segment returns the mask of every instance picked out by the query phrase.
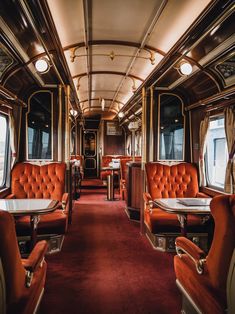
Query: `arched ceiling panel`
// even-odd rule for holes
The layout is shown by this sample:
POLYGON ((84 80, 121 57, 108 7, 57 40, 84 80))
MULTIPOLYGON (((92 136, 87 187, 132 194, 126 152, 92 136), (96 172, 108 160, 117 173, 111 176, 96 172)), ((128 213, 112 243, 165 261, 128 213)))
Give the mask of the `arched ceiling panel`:
POLYGON ((92 46, 92 55, 94 56, 92 60, 92 70, 95 71, 102 71, 106 70, 109 71, 113 71, 126 72, 129 64, 133 55, 137 50, 137 48, 125 46, 113 45, 105 45, 101 46, 92 46), (110 56, 110 54, 113 58, 112 60, 110 56), (101 56, 103 54, 106 56, 101 56))
POLYGON ((48 4, 53 17, 62 46, 63 47, 73 44, 77 42, 84 42, 84 28, 83 5, 83 0, 47 0, 48 4))
POLYGON ((66 60, 70 70, 72 77, 79 74, 84 73, 87 71, 86 61, 86 57, 84 55, 86 55, 86 50, 84 46, 77 51, 77 54, 79 51, 79 55, 82 55, 81 57, 77 58, 76 57, 72 63, 71 58, 71 54, 70 50, 66 50, 65 53, 66 60))
POLYGON ((204 9, 209 4, 210 0, 178 0, 176 1, 168 1, 165 8, 156 24, 154 29, 148 41, 148 44, 155 46, 159 49, 166 53, 167 53, 185 32, 204 9))
POLYGON ((150 74, 163 58, 164 57, 157 53, 154 55, 155 60, 154 64, 155 65, 151 64, 150 60, 140 59, 142 58, 137 59, 135 63, 133 65, 130 74, 138 74, 139 77, 145 78, 150 74))
POLYGON ((153 13, 158 9, 161 4, 162 0, 150 0, 146 1, 140 0, 132 0, 128 1, 118 0, 113 1, 107 0, 103 0, 101 1, 93 1, 92 16, 92 39, 107 39, 132 41, 137 42, 141 42, 144 32, 148 25, 151 20, 153 13), (112 13, 116 12, 116 14, 112 13))

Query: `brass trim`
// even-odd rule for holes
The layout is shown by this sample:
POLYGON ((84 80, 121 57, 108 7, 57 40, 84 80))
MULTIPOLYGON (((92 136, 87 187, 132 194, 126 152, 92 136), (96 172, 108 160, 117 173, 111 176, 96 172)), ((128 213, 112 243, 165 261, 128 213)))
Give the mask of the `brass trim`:
POLYGON ((192 128, 192 118, 191 111, 189 111, 189 125, 190 141, 190 161, 191 163, 194 162, 193 153, 193 143, 192 128))
POLYGON ((153 161, 154 159, 154 139, 153 122, 153 116, 154 98, 153 100, 154 94, 154 86, 151 86, 150 89, 150 131, 149 138, 150 136, 149 145, 149 161, 153 161))
POLYGON ((31 94, 28 100, 28 110, 26 113, 26 135, 26 161, 32 161, 30 162, 37 161, 47 161, 45 162, 53 161, 54 154, 53 153, 54 133, 53 135, 54 117, 53 119, 54 111, 54 96, 52 91, 48 90, 37 90, 31 94), (51 105, 52 109, 51 116, 51 159, 29 159, 28 156, 28 131, 27 133, 28 125, 28 115, 30 111, 30 101, 33 96, 39 93, 50 93, 51 95, 51 105))
POLYGON ((70 121, 69 117, 70 101, 70 86, 68 85, 66 86, 65 87, 65 125, 65 144, 64 142, 65 148, 65 161, 67 166, 67 170, 69 170, 70 164, 70 121))
POLYGON ((60 163, 63 159, 63 149, 61 143, 62 145, 62 85, 59 85, 58 90, 58 124, 58 160, 60 163))

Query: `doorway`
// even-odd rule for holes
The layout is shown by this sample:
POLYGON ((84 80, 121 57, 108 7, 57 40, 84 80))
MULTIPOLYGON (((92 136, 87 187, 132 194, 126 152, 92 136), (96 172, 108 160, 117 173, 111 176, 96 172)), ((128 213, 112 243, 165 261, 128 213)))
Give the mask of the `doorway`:
POLYGON ((83 134, 83 145, 84 165, 84 174, 85 178, 97 178, 97 162, 98 164, 97 155, 97 131, 91 130, 85 130, 83 134))

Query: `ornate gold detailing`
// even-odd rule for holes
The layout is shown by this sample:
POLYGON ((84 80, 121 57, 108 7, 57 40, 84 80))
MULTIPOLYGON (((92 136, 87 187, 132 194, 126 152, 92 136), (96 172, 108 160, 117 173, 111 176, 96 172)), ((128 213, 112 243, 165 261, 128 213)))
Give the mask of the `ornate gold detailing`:
MULTIPOLYGON (((117 57, 133 57, 133 55, 125 54, 115 54, 114 50, 113 52, 112 50, 109 54, 105 53, 100 53, 92 54, 92 56, 104 56, 109 57, 112 61, 117 57)), ((73 62, 74 62, 75 59, 81 57, 88 57, 88 55, 86 54, 76 54, 76 51, 80 48, 82 47, 78 46, 76 47, 70 48, 70 61, 73 62)), ((136 58, 140 58, 142 59, 149 60, 152 65, 155 65, 155 52, 151 50, 146 48, 142 48, 142 49, 150 54, 149 57, 148 57, 137 55, 136 58)))

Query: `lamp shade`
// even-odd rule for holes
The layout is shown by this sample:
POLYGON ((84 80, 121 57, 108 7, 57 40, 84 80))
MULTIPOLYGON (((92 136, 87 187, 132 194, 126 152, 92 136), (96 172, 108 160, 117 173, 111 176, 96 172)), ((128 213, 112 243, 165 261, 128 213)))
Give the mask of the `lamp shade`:
POLYGON ((131 131, 135 131, 139 128, 139 124, 138 121, 133 121, 135 122, 130 122, 128 126, 129 130, 131 131))
POLYGON ((190 63, 186 62, 182 62, 180 65, 180 69, 179 69, 181 74, 186 75, 190 75, 192 72, 192 65, 190 63))
POLYGON ((46 73, 49 69, 49 64, 48 60, 45 59, 47 58, 40 58, 42 59, 38 59, 35 63, 35 67, 38 72, 42 73, 46 73))

